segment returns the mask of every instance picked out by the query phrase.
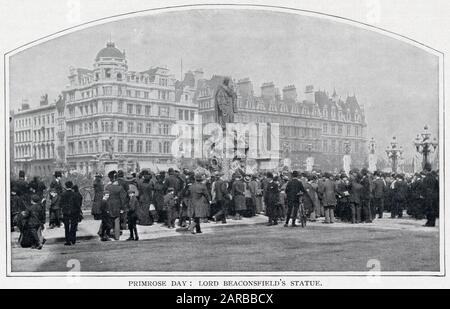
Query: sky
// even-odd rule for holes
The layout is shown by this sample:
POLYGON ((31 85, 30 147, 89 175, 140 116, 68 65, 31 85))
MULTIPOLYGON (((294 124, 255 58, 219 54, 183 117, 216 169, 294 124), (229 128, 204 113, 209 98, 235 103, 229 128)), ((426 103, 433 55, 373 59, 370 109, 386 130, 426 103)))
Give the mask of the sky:
POLYGON ((182 58, 184 71, 202 68, 207 79, 214 74, 231 76, 236 79, 248 77, 252 80, 255 93, 259 96, 261 83, 272 81, 280 88, 294 83, 301 99, 306 85, 312 84, 318 90, 336 91, 345 100, 347 94, 355 94, 360 104, 364 106, 368 128, 367 138, 374 137, 377 143, 377 153, 382 154, 394 135, 405 150, 405 159, 411 158, 414 153, 413 140, 426 123, 435 137, 438 132, 438 58, 422 49, 372 31, 334 21, 288 13, 252 10, 212 9, 199 9, 128 18, 77 31, 27 49, 10 58, 10 108, 17 110, 25 98, 32 107, 39 105, 40 95, 48 93, 50 101, 54 101, 68 82, 67 76, 70 66, 92 69, 95 56, 111 37, 120 50, 125 50, 130 70, 143 71, 153 66, 166 65, 178 80, 181 72, 180 63, 182 58))

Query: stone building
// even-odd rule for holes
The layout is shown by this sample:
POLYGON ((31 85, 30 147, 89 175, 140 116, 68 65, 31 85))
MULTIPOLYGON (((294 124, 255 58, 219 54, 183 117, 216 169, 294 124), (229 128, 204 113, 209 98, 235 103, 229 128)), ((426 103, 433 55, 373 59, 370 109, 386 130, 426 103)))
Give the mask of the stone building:
POLYGON ((125 52, 116 48, 114 43, 108 42, 106 46, 97 53, 92 69, 70 68, 69 84, 63 92, 65 104, 65 120, 66 160, 71 167, 83 173, 91 172, 97 169, 100 162, 111 159, 121 162, 119 167, 130 171, 140 167, 154 168, 154 164, 172 164, 172 143, 176 136, 176 132, 172 132, 175 122, 181 113, 191 119, 192 103, 183 95, 176 101, 175 84, 175 79, 166 67, 160 66, 137 72, 129 70, 125 52))

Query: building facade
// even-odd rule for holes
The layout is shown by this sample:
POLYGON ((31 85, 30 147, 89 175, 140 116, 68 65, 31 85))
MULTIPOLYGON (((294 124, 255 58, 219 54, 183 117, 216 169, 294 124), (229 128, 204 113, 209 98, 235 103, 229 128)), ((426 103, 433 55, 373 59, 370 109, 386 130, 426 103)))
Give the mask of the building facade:
POLYGON ((65 104, 65 121, 66 159, 71 168, 83 173, 88 173, 97 169, 99 162, 108 158, 118 160, 122 168, 131 170, 155 163, 170 163, 172 159, 172 143, 176 136, 176 132, 172 132, 175 123, 183 111, 182 117, 188 119, 194 118, 191 114, 192 106, 189 97, 181 96, 176 101, 175 84, 175 79, 166 67, 154 67, 147 70, 138 72, 129 70, 125 53, 116 48, 113 42, 109 42, 106 47, 98 52, 92 69, 71 68, 69 76, 70 83, 63 92, 65 104))
MULTIPOLYGON (((314 157, 315 168, 326 170, 340 170, 343 164, 343 155, 348 152, 352 158, 352 166, 361 168, 366 162, 367 152, 366 125, 364 111, 360 106, 355 96, 348 96, 345 101, 338 97, 335 91, 331 97, 326 91, 315 91, 313 86, 306 86, 303 100, 299 100, 295 85, 284 86, 281 93, 275 86, 273 82, 265 83, 261 86, 259 96, 255 95, 251 79, 246 78, 233 82, 237 95, 237 104, 238 112, 235 116, 235 122, 250 123, 278 123, 280 127, 280 151, 279 156, 282 160, 289 159, 292 168, 304 169, 307 157, 314 157)), ((200 114, 204 123, 214 122, 214 93, 218 86, 223 80, 223 76, 213 76, 210 80, 199 80, 196 97, 200 114)), ((262 159, 260 167, 264 168, 265 163, 262 159)))
POLYGON ((12 121, 14 121, 14 139, 13 143, 14 151, 14 165, 16 174, 20 170, 25 171, 29 176, 30 174, 43 176, 52 174, 54 170, 56 157, 56 140, 55 136, 56 128, 56 105, 48 103, 47 96, 42 96, 39 107, 31 109, 28 104, 23 104, 19 112, 15 113, 12 121))
MULTIPOLYGON (((119 168, 129 171, 145 168, 156 170, 158 163, 163 170, 168 164, 192 162, 196 160, 194 135, 195 125, 214 122, 214 94, 224 77, 216 74, 209 79, 204 78, 202 70, 188 71, 181 81, 176 80, 166 67, 158 66, 142 71, 129 71, 125 52, 118 49, 111 41, 97 53, 92 69, 70 67, 68 77, 69 83, 56 101, 50 105, 46 96, 41 98, 39 107, 31 109, 27 103, 12 118, 13 136, 10 141, 14 146, 12 155, 15 169, 38 175, 50 174, 56 169, 69 169, 84 173, 95 173, 106 160, 119 162, 119 168), (189 131, 188 138, 179 138, 189 131)), ((316 167, 325 170, 341 169, 343 155, 348 151, 352 157, 354 167, 363 167, 367 156, 365 115, 355 96, 348 96, 344 101, 334 92, 331 96, 325 91, 315 91, 313 86, 307 86, 304 92, 304 99, 299 99, 295 85, 286 86, 280 92, 273 82, 261 84, 259 96, 255 94, 251 80, 247 78, 232 82, 237 93, 238 112, 234 122, 280 124, 280 159, 289 159, 293 168, 304 169, 306 158, 310 156, 314 157, 316 167)), ((264 169, 264 160, 260 160, 260 167, 264 169)))

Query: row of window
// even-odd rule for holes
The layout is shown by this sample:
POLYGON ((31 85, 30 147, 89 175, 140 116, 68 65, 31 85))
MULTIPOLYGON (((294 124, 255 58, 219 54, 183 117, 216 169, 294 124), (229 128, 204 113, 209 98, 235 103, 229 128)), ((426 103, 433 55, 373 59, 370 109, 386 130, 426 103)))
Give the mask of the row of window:
POLYGON ((189 110, 179 109, 178 112, 178 120, 190 121, 194 121, 195 111, 189 110))
MULTIPOLYGON (((331 124, 329 127, 327 123, 323 123, 322 128, 322 132, 326 134, 330 133, 331 134, 335 134, 342 135, 343 133, 343 125, 339 125, 331 124), (330 128, 330 131, 328 131, 328 128, 330 128), (337 128, 337 132, 336 134, 336 130, 337 128)), ((354 126, 354 136, 361 136, 362 134, 362 129, 358 126, 354 126)), ((351 136, 352 126, 347 124, 346 129, 346 136, 351 136)))
POLYGON ((53 140, 55 138, 54 133, 54 128, 48 128, 46 129, 34 130, 34 141, 40 142, 41 141, 53 140))
MULTIPOLYGON (((53 125, 55 121, 55 117, 54 113, 49 113, 49 114, 38 116, 33 117, 34 125, 35 127, 39 126, 49 125, 53 125)), ((15 120, 15 128, 21 129, 19 128, 29 127, 31 124, 31 118, 26 118, 22 119, 19 119, 15 120)))
POLYGON ((16 132, 14 136, 15 143, 16 142, 21 142, 30 141, 31 137, 31 131, 29 130, 25 130, 27 131, 16 132))
MULTIPOLYGON (((100 95, 106 96, 110 96, 114 95, 123 96, 126 94, 127 97, 133 98, 148 99, 150 98, 150 91, 132 90, 125 90, 125 87, 117 87, 117 93, 113 92, 113 86, 103 86, 101 87, 96 87, 91 90, 81 91, 80 92, 81 99, 86 99, 99 96, 100 95)), ((158 90, 157 99, 162 100, 169 100, 171 91, 167 90, 158 90)), ((75 95, 75 91, 71 91, 68 96, 69 101, 75 101, 76 99, 75 95)))
MULTIPOLYGON (((50 144, 52 145, 38 145, 33 147, 33 151, 35 159, 50 159, 55 157, 55 148, 54 144, 50 144)), ((15 157, 18 158, 33 156, 32 152, 31 154, 32 149, 30 145, 25 145, 21 146, 16 146, 15 149, 15 157)))
MULTIPOLYGON (((169 141, 157 142, 158 149, 154 149, 152 145, 154 143, 149 140, 126 140, 119 139, 117 142, 117 153, 143 153, 145 150, 145 153, 151 153, 157 151, 163 154, 169 154, 171 150, 171 144, 169 141)), ((85 154, 103 152, 107 152, 114 151, 114 146, 111 144, 115 142, 111 140, 101 140, 101 148, 98 140, 88 140, 90 141, 68 142, 68 151, 69 155, 80 154, 85 154)))
MULTIPOLYGON (((143 115, 148 116, 152 116, 152 105, 145 105, 128 103, 126 104, 122 101, 117 101, 117 113, 125 113, 131 115, 136 115, 141 116, 143 115), (126 110, 123 109, 126 107, 126 110)), ((71 117, 89 115, 93 115, 98 113, 98 102, 92 102, 92 103, 80 105, 78 107, 78 112, 76 115, 76 108, 73 106, 68 107, 69 115, 71 117)), ((102 102, 102 113, 113 113, 113 102, 110 100, 106 100, 102 102)), ((170 117, 170 112, 169 107, 165 106, 158 106, 158 112, 157 116, 162 117, 170 117)))
MULTIPOLYGON (((115 126, 116 122, 107 120, 109 121, 98 121, 86 122, 75 125, 69 123, 68 128, 68 136, 96 133, 102 132, 107 133, 125 133, 152 134, 153 129, 152 128, 153 124, 150 122, 142 123, 144 122, 127 121, 129 122, 117 121, 117 127, 115 126), (126 133, 124 125, 126 122, 126 133), (100 124, 100 132, 99 129, 99 122, 100 124)), ((157 134, 162 135, 170 135, 170 129, 169 124, 162 123, 158 123, 158 127, 157 134)))

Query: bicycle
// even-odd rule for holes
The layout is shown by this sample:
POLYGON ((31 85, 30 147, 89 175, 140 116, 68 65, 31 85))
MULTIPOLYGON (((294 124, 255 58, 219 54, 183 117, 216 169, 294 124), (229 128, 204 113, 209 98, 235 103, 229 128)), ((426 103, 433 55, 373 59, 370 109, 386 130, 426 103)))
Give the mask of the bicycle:
POLYGON ((298 214, 301 224, 302 228, 305 228, 307 223, 307 216, 306 211, 304 205, 302 196, 300 196, 299 199, 299 216, 298 214))

